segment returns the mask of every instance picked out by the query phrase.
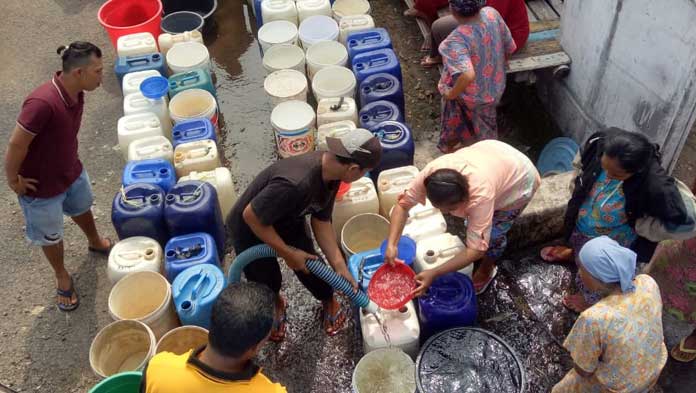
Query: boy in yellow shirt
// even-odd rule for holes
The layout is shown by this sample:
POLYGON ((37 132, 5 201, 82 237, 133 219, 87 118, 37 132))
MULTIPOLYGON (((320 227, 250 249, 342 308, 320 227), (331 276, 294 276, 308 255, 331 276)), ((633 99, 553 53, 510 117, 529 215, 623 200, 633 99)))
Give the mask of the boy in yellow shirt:
POLYGON ((207 345, 179 356, 169 352, 162 352, 153 357, 144 371, 140 392, 145 393, 190 393, 195 392, 218 393, 286 393, 286 389, 280 384, 271 382, 252 361, 269 337, 274 321, 275 295, 267 286, 252 282, 246 283, 232 284, 222 291, 213 308, 207 345))

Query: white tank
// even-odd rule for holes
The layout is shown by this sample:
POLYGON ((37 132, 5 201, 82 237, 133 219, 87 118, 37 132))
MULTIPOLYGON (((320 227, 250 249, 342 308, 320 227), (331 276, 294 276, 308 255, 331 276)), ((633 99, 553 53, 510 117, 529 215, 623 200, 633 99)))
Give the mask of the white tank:
POLYGON ((446 232, 447 226, 444 215, 427 200, 425 205, 419 204, 410 209, 408 218, 402 234, 410 237, 417 242, 428 237, 444 233, 446 232))
POLYGON ((215 141, 208 139, 179 144, 175 149, 174 154, 174 165, 176 172, 178 178, 189 175, 192 171, 210 171, 221 166, 220 160, 217 147, 215 141))
POLYGON ((307 73, 310 79, 321 69, 330 66, 339 66, 346 67, 348 60, 348 51, 344 45, 336 41, 322 41, 313 45, 307 49, 306 53, 307 73))
MULTIPOLYGON (((405 306, 398 310, 381 310, 378 312, 385 326, 391 342, 392 346, 400 349, 406 353, 414 359, 417 357, 419 350, 419 342, 420 328, 417 315, 414 306, 413 301, 409 301, 405 306)), ((360 322, 363 339, 363 347, 365 353, 382 348, 386 348, 389 346, 374 315, 361 310, 360 313, 360 322)))
POLYGON ((262 11, 262 17, 264 24, 274 21, 283 20, 290 22, 298 26, 298 13, 294 0, 264 0, 261 5, 262 11))
POLYGON ((317 15, 332 16, 332 10, 331 5, 329 0, 297 0, 296 5, 298 13, 298 18, 300 23, 308 17, 317 15))
POLYGON ((148 32, 142 32, 122 36, 117 39, 117 53, 119 57, 144 55, 158 52, 157 43, 152 34, 148 32))
POLYGON ((317 136, 317 150, 328 150, 326 143, 326 137, 340 137, 353 130, 357 129, 355 122, 347 120, 337 122, 325 124, 318 127, 317 136))
POLYGON ((107 275, 112 285, 119 281, 121 278, 130 273, 138 271, 146 271, 160 272, 163 258, 163 252, 161 247, 158 242, 151 238, 139 236, 124 239, 118 242, 112 249, 109 254, 107 268, 107 275))
POLYGON ((122 90, 124 98, 128 94, 140 92, 140 84, 146 79, 150 77, 157 76, 162 76, 159 71, 155 70, 147 70, 143 71, 139 71, 131 73, 125 74, 123 78, 122 85, 122 90))
POLYGON ((175 44, 179 43, 192 41, 195 42, 203 43, 203 38, 201 32, 194 30, 177 34, 163 33, 158 36, 158 42, 160 51, 164 56, 175 44))
POLYGON ((283 69, 270 73, 264 80, 264 90, 268 96, 272 107, 274 107, 283 102, 288 101, 307 101, 308 82, 303 72, 291 69, 283 69))
POLYGON ((126 95, 123 102, 124 115, 129 115, 150 112, 155 113, 160 120, 160 124, 164 135, 171 140, 171 131, 172 127, 171 120, 169 113, 168 104, 165 98, 153 99, 146 98, 142 93, 137 92, 126 95))
POLYGON ((189 180, 198 180, 207 182, 214 186, 218 195, 218 201, 224 218, 227 216, 237 199, 237 195, 235 191, 231 173, 229 169, 224 167, 218 167, 213 170, 200 172, 194 171, 190 172, 189 175, 181 177, 178 182, 189 180))
POLYGON ((406 190, 413 179, 418 175, 419 171, 417 167, 413 166, 404 166, 383 171, 378 175, 377 188, 380 201, 380 213, 388 218, 392 208, 397 202, 398 196, 406 190))
POLYGON ((129 146, 133 141, 147 137, 156 136, 163 136, 163 131, 159 119, 155 113, 148 112, 122 116, 118 121, 117 126, 118 140, 121 151, 123 153, 124 159, 128 159, 128 151, 129 146))
POLYGON ((167 160, 173 163, 173 146, 170 140, 163 136, 152 136, 135 140, 129 144, 127 161, 134 161, 159 158, 167 160))
POLYGON ((357 31, 374 28, 375 26, 373 18, 369 15, 349 15, 341 18, 339 24, 339 40, 342 44, 346 45, 346 41, 348 34, 357 31))
POLYGON ((326 98, 319 101, 317 108, 317 124, 318 126, 329 123, 348 120, 357 123, 358 121, 358 115, 357 106, 354 99, 349 97, 342 97, 338 98, 326 98))
MULTIPOLYGON (((466 248, 463 242, 457 236, 447 233, 443 233, 438 235, 433 236, 417 241, 417 248, 416 258, 413 266, 415 271, 418 273, 424 270, 429 270, 441 266, 452 258, 457 254, 465 250, 466 248)), ((473 263, 458 271, 471 277, 473 269, 473 263)))
POLYGON ((379 210, 379 202, 376 190, 370 177, 363 177, 352 183, 348 192, 340 199, 335 201, 332 218, 334 229, 338 237, 340 237, 341 231, 345 223, 351 218, 359 214, 371 213, 378 214, 379 210))
POLYGON ((370 4, 368 0, 335 0, 332 6, 332 10, 334 18, 339 21, 348 16, 369 14, 371 10, 370 4))

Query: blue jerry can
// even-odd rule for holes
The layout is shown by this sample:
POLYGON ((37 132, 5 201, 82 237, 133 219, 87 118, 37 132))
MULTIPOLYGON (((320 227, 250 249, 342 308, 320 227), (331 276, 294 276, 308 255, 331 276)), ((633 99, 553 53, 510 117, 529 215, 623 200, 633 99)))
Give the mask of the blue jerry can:
POLYGON ((132 184, 139 183, 147 183, 157 185, 167 193, 176 182, 176 174, 173 166, 171 162, 164 159, 159 158, 157 159, 150 159, 134 161, 129 161, 124 168, 122 176, 122 184, 126 187, 132 184))
POLYGON ((381 171, 404 166, 413 165, 415 146, 411 130, 405 124, 395 121, 385 121, 370 129, 369 130, 379 138, 382 146, 383 152, 379 165, 371 171, 371 178, 376 182, 381 171))
POLYGON ((381 101, 375 101, 363 106, 359 113, 359 117, 360 127, 368 130, 377 126, 384 121, 393 121, 404 122, 403 114, 399 109, 397 105, 389 101, 379 100, 381 101))
POLYGON ((123 239, 135 236, 145 236, 156 240, 161 245, 167 244, 168 234, 164 219, 164 205, 165 193, 157 184, 137 183, 124 188, 122 191, 117 192, 113 200, 111 219, 119 239, 123 239))
POLYGON ((219 267, 211 264, 204 264, 190 267, 181 272, 172 283, 172 293, 176 310, 182 325, 194 325, 209 329, 212 310, 215 301, 226 285, 224 275, 219 267))
POLYGON ((189 267, 204 264, 211 264, 219 267, 220 262, 215 242, 211 235, 201 232, 185 235, 172 237, 167 243, 164 250, 165 254, 164 259, 164 269, 165 277, 172 283, 177 275, 189 267))
POLYGON ((346 44, 350 62, 358 54, 372 51, 380 49, 391 49, 392 45, 390 37, 386 29, 382 28, 373 28, 371 29, 361 30, 349 33, 346 39, 346 44))
POLYGON ((419 308, 419 319, 421 324, 422 334, 421 338, 424 339, 438 332, 452 328, 458 327, 471 326, 475 324, 477 319, 477 300, 472 280, 466 275, 458 272, 454 272, 441 276, 435 280, 425 295, 418 298, 419 308))
POLYGON ((398 107, 402 114, 405 114, 405 103, 403 89, 400 81, 393 75, 385 73, 378 73, 368 77, 360 84, 359 91, 359 100, 361 108, 375 101, 388 101, 393 103, 398 107))
POLYGON ((187 120, 179 122, 172 128, 172 135, 173 147, 176 148, 179 144, 201 140, 210 139, 217 143, 217 137, 215 128, 210 120, 206 118, 197 118, 195 119, 187 120))
POLYGON ((135 56, 121 57, 117 58, 114 65, 114 71, 118 79, 119 86, 122 86, 122 82, 124 74, 140 71, 151 70, 155 70, 159 71, 161 75, 167 75, 166 65, 163 56, 159 53, 151 53, 151 54, 135 56))
POLYGON ((399 61, 395 53, 392 49, 386 48, 358 54, 353 58, 351 63, 358 85, 365 79, 371 75, 379 73, 387 73, 395 76, 402 83, 402 75, 399 61))

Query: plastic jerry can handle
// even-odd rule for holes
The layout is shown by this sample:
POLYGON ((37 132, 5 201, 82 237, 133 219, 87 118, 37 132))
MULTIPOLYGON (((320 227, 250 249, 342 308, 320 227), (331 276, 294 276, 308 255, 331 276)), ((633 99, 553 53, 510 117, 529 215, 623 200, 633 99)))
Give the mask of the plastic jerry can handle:
POLYGON ((347 195, 343 198, 345 199, 345 197, 354 197, 366 194, 369 192, 369 187, 365 186, 359 186, 354 189, 351 188, 346 194, 347 195))
POLYGON ((185 86, 199 82, 201 78, 198 74, 194 72, 191 72, 186 74, 186 76, 181 79, 180 84, 181 86, 185 86))
POLYGON ((157 175, 156 171, 149 169, 144 169, 140 170, 137 170, 132 172, 132 177, 138 179, 153 178, 157 177, 157 175))
POLYGON ((198 127, 199 128, 194 128, 183 131, 183 137, 191 138, 192 137, 196 137, 204 134, 204 128, 198 127))
POLYGON ((437 209, 435 208, 432 208, 418 212, 411 217, 408 218, 415 218, 413 219, 419 218, 423 218, 435 214, 437 209))
POLYGON ((382 36, 377 33, 371 33, 367 35, 362 39, 362 43, 366 45, 369 45, 381 42, 382 40, 382 36))
POLYGON ((146 65, 150 63, 152 61, 146 56, 139 56, 135 57, 130 57, 126 58, 126 62, 129 66, 133 66, 146 65))
POLYGON ((461 247, 457 245, 455 245, 444 249, 439 252, 439 255, 446 257, 448 257, 456 255, 461 247))
POLYGON ((199 269, 199 275, 200 275, 196 283, 193 287, 191 293, 191 300, 195 300, 199 297, 199 293, 202 289, 204 281, 208 280, 210 275, 206 272, 205 272, 203 268, 199 269))
POLYGON ((142 258, 146 256, 144 252, 138 251, 125 251, 118 253, 116 256, 119 258, 129 261, 134 261, 142 258))
POLYGON ((391 80, 387 80, 376 84, 375 87, 378 90, 385 90, 390 89, 394 86, 394 82, 391 80))
POLYGON ((379 57, 371 59, 368 62, 371 68, 372 67, 379 67, 384 65, 388 63, 390 59, 386 56, 379 56, 379 57))
POLYGON ((198 158, 202 158, 205 157, 210 154, 212 148, 208 147, 200 147, 202 148, 197 148, 189 150, 188 154, 188 158, 194 159, 198 158))
POLYGON ((149 155, 155 153, 159 151, 162 151, 167 150, 162 147, 164 146, 144 146, 146 147, 142 147, 136 151, 140 154, 147 155, 149 155))

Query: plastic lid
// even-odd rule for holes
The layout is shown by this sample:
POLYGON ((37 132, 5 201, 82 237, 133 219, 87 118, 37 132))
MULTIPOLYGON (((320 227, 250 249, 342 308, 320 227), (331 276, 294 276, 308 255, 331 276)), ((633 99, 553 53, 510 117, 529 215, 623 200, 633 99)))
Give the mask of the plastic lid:
POLYGON ((374 274, 368 286, 368 295, 370 299, 383 309, 388 309, 392 310, 401 308, 413 298, 412 291, 416 288, 415 275, 412 269, 402 262, 398 260, 394 266, 387 264, 383 264, 374 274))
POLYGON ((169 89, 169 84, 167 79, 161 76, 152 76, 142 81, 140 85, 140 90, 143 95, 147 98, 152 99, 159 99, 163 97, 168 93, 169 89))
MULTIPOLYGON (((411 266, 416 255, 416 242, 408 236, 402 236, 399 240, 397 247, 397 258, 403 260, 406 265, 411 266)), ((382 242, 380 249, 380 253, 384 256, 387 246, 388 239, 382 242)))

